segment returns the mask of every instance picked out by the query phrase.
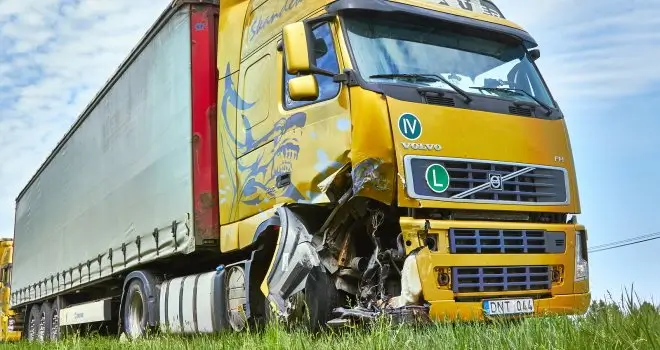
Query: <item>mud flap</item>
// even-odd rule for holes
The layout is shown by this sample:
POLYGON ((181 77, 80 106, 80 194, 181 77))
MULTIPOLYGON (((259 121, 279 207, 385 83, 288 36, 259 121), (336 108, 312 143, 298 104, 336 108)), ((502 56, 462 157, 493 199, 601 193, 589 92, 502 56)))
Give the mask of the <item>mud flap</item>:
POLYGON ((279 207, 277 211, 281 224, 277 247, 274 256, 273 262, 262 287, 262 291, 266 294, 274 312, 285 320, 295 311, 296 307, 292 297, 305 289, 308 277, 313 270, 326 272, 312 243, 312 235, 302 217, 286 207, 279 207))

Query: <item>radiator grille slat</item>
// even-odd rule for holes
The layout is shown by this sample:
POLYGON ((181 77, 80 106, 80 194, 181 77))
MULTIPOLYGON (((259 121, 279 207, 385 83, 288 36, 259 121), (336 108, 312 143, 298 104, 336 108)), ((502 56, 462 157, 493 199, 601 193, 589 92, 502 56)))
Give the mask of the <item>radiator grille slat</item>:
POLYGON ((513 266, 511 267, 456 267, 452 268, 452 285, 454 293, 495 292, 526 291, 531 291, 546 290, 550 289, 552 282, 552 269, 548 266, 513 266))
POLYGON ((494 229, 459 229, 453 228, 449 230, 449 238, 450 252, 454 254, 550 254, 565 253, 565 232, 551 232, 540 230, 516 230, 494 229))
POLYGON ((564 204, 568 203, 568 191, 566 173, 563 169, 531 165, 505 164, 474 160, 463 160, 429 157, 413 157, 406 159, 406 173, 407 181, 412 183, 408 190, 409 194, 414 198, 457 201, 500 202, 506 203, 540 205, 564 204), (449 176, 448 188, 444 192, 439 193, 431 189, 426 174, 429 167, 436 164, 441 165, 446 169, 449 176), (494 185, 496 178, 500 178, 500 187, 494 185))

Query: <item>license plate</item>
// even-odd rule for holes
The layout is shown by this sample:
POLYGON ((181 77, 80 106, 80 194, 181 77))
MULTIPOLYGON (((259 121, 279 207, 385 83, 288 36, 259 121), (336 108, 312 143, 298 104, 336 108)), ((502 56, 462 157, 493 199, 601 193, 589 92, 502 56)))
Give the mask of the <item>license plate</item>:
POLYGON ((529 314, 534 312, 534 304, 532 298, 522 298, 520 299, 508 299, 486 300, 483 301, 483 308, 485 313, 490 316, 505 315, 510 315, 529 314))

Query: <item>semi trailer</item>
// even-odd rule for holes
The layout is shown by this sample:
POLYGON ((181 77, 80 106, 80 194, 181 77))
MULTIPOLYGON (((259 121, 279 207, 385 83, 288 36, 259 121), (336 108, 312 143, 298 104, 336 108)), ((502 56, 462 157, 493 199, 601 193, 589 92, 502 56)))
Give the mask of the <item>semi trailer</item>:
POLYGON ((535 63, 541 55, 533 36, 505 17, 491 0, 173 0, 83 112, 16 198, 11 308, 21 316, 23 336, 29 340, 57 340, 68 327, 100 324, 134 339, 154 330, 171 333, 205 333, 240 330, 269 321, 304 321, 311 329, 349 324, 381 316, 461 320, 577 314, 585 312, 590 302, 586 228, 577 222, 580 207, 575 168, 564 116, 535 63))

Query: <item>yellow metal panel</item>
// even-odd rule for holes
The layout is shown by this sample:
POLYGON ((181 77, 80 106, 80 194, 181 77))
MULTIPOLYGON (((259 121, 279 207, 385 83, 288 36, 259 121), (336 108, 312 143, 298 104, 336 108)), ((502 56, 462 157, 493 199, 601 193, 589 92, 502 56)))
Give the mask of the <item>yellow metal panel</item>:
POLYGON ((395 168, 396 164, 392 142, 387 103, 383 95, 356 87, 351 89, 351 111, 353 119, 351 158, 353 169, 357 169, 354 174, 354 183, 358 188, 359 195, 371 198, 389 204, 394 200, 395 176, 395 168))
POLYGON ((444 5, 434 4, 427 0, 391 0, 389 1, 412 5, 423 8, 429 9, 454 15, 475 19, 496 24, 500 24, 506 26, 517 29, 523 29, 518 25, 511 21, 493 16, 484 14, 475 13, 471 11, 464 10, 444 5))
POLYGON ((245 105, 239 98, 236 84, 234 80, 238 78, 238 73, 232 75, 220 80, 219 90, 218 113, 218 175, 220 223, 222 225, 235 221, 238 216, 237 197, 238 181, 236 171, 236 122, 237 108, 241 108, 245 105))
MULTIPOLYGON (((271 101, 259 98, 255 100, 248 99, 237 91, 249 91, 242 88, 236 90, 236 81, 225 80, 221 87, 224 97, 220 102, 219 130, 220 140, 225 140, 220 151, 221 185, 221 216, 223 224, 238 221, 283 203, 315 201, 320 194, 318 184, 347 163, 351 140, 351 122, 348 111, 348 91, 344 88, 333 98, 291 110, 285 110, 282 103, 284 73, 282 54, 276 51, 276 40, 272 40, 263 50, 273 56, 270 71, 275 71, 273 83, 268 85, 271 101), (251 110, 268 110, 269 119, 247 130, 235 138, 236 128, 244 129, 240 122, 234 125, 235 119, 255 115, 251 110), (287 173, 291 176, 291 185, 281 188, 276 185, 278 176, 287 173), (231 162, 237 154, 240 158, 236 166, 237 181, 230 181, 231 162), (233 140, 235 140, 235 153, 230 152, 233 140)), ((245 63, 259 60, 258 55, 251 55, 245 63)))
POLYGON ((246 57, 259 47, 274 37, 281 34, 282 29, 284 25, 297 21, 324 7, 330 0, 270 0, 254 3, 249 11, 247 18, 243 36, 244 38, 241 52, 242 58, 246 57))
POLYGON ((407 196, 403 182, 399 181, 399 205, 409 207, 450 207, 458 209, 504 210, 527 211, 560 212, 577 213, 579 209, 572 153, 567 142, 568 136, 564 120, 547 120, 433 105, 411 103, 388 97, 387 102, 390 114, 400 179, 405 178, 403 158, 408 154, 511 162, 560 167, 567 170, 569 181, 570 204, 558 206, 538 205, 482 204, 420 200, 412 199, 407 196), (420 138, 414 141, 423 144, 440 144, 442 150, 406 150, 402 144, 411 142, 398 131, 398 118, 405 113, 412 113, 419 119, 424 130, 420 138), (564 162, 557 162, 558 157, 564 162))
POLYGON ((239 227, 238 223, 234 223, 230 224, 221 226, 220 231, 220 249, 222 253, 227 252, 239 249, 239 227))
POLYGON ((276 208, 274 207, 272 208, 239 222, 239 246, 241 249, 253 243, 258 226, 270 218, 275 214, 276 208))
MULTIPOLYGON (((417 263, 422 285, 425 300, 445 300, 454 298, 453 292, 446 287, 441 287, 438 283, 438 269, 455 267, 486 266, 547 265, 562 266, 564 272, 563 281, 559 283, 554 283, 550 291, 554 295, 565 295, 579 292, 583 293, 588 292, 588 288, 574 289, 574 272, 575 226, 568 224, 543 224, 469 221, 429 220, 429 234, 438 234, 438 250, 433 252, 426 248, 422 249, 418 254, 417 263), (566 233, 566 251, 562 254, 450 254, 448 232, 450 228, 461 228, 484 229, 488 228, 509 229, 545 230, 566 233)), ((407 254, 422 245, 425 220, 406 218, 401 218, 400 223, 407 254)), ((494 294, 482 293, 468 293, 460 296, 488 296, 494 294)))
MULTIPOLYGON (((558 295, 550 298, 534 300, 535 316, 581 314, 585 313, 589 306, 591 301, 591 296, 588 292, 584 294, 558 295)), ((441 320, 463 320, 467 321, 484 320, 484 313, 480 302, 458 302, 450 299, 448 300, 438 300, 430 301, 430 315, 432 319, 441 320)))
MULTIPOLYGON (((239 67, 241 45, 243 37, 237 28, 243 28, 247 10, 250 0, 222 0, 220 2, 217 40, 218 44, 217 68, 221 78, 238 71, 239 67)), ((223 95, 220 93, 219 98, 223 95)))
MULTIPOLYGON (((251 130, 263 123, 265 128, 272 128, 272 123, 264 123, 269 117, 269 113, 272 97, 276 98, 277 95, 272 96, 273 74, 273 63, 272 56, 268 47, 252 60, 247 61, 242 65, 244 73, 243 78, 240 84, 241 88, 241 95, 247 101, 254 101, 255 106, 241 114, 240 128, 243 138, 238 142, 246 142, 246 138, 251 130)), ((260 145, 256 142, 249 145, 256 148, 260 145)), ((252 147, 246 147, 243 151, 249 151, 252 147)), ((273 47, 271 51, 275 51, 273 47)))

